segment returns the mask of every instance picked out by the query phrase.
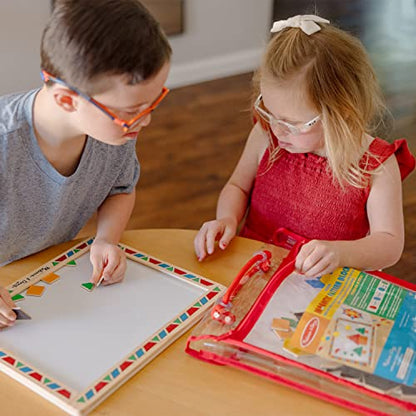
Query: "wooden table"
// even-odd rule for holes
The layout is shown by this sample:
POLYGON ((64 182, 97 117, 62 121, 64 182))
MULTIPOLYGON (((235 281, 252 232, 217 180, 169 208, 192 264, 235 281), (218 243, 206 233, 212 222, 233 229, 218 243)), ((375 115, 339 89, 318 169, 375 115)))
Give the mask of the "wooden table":
MULTIPOLYGON (((189 331, 95 409, 90 415, 113 416, 153 415, 188 416, 271 415, 350 415, 354 413, 297 392, 259 377, 230 368, 208 364, 193 358, 184 353, 185 344, 190 332, 189 331)), ((197 261, 193 252, 193 238, 197 232, 189 230, 160 229, 158 230, 134 230, 125 232, 122 239, 123 243, 226 285, 230 284, 237 272, 253 253, 266 245, 259 242, 237 237, 224 252, 215 254, 201 263, 197 261)), ((0 416, 53 416, 62 415, 63 411, 4 374, 0 372, 0 416)), ((0 269, 0 285, 6 286, 45 263, 62 252, 74 245, 73 241, 49 249, 4 267, 0 269)))

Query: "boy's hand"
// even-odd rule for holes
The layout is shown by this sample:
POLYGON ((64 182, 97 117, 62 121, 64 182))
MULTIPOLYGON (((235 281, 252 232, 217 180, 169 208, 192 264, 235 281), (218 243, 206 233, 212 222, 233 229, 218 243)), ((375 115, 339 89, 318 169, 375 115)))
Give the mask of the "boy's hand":
POLYGON ((301 249, 296 258, 295 266, 297 271, 306 276, 309 277, 319 276, 330 273, 341 266, 340 261, 341 256, 338 248, 336 242, 328 241, 311 240, 311 241, 304 245, 301 249))
POLYGON ((93 273, 90 279, 91 282, 97 284, 102 276, 104 277, 101 284, 106 285, 121 282, 124 277, 126 269, 126 258, 124 252, 116 245, 101 239, 96 239, 91 246, 90 253, 90 258, 93 268, 93 273))
POLYGON ((12 307, 16 306, 12 300, 9 292, 5 289, 0 287, 0 329, 2 329, 11 326, 15 323, 16 318, 16 314, 12 311, 12 307))
POLYGON ((221 218, 223 219, 209 221, 204 223, 194 240, 194 248, 199 261, 201 261, 208 255, 212 254, 214 251, 215 241, 219 241, 219 245, 220 249, 224 250, 236 234, 237 226, 236 221, 231 218, 221 218))

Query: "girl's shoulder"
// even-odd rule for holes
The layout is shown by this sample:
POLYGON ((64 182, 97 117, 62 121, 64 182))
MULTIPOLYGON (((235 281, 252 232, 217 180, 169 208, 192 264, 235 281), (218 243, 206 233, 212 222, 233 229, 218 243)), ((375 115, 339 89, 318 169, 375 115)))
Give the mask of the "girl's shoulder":
POLYGON ((247 146, 249 146, 251 150, 256 156, 257 164, 259 165, 265 153, 269 146, 270 142, 270 138, 267 131, 258 123, 256 122, 253 126, 247 141, 247 146))
POLYGON ((376 137, 377 138, 370 138, 369 143, 368 151, 364 156, 362 160, 362 164, 367 171, 372 171, 378 168, 389 158, 393 155, 395 156, 398 163, 401 175, 401 179, 404 180, 415 168, 415 158, 410 151, 406 139, 400 139, 393 141, 395 142, 390 143, 380 138, 376 137))

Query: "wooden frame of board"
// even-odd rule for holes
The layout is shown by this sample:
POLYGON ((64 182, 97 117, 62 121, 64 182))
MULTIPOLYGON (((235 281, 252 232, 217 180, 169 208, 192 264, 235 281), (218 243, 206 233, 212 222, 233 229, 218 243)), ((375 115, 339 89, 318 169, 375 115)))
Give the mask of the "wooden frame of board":
MULTIPOLYGON (((162 327, 156 328, 152 335, 113 365, 103 374, 85 389, 79 391, 50 376, 40 368, 35 368, 28 360, 22 359, 12 351, 8 351, 0 344, 0 370, 12 377, 72 415, 79 415, 88 413, 161 352, 195 323, 202 315, 218 298, 225 287, 208 279, 142 252, 120 244, 128 259, 161 273, 165 277, 175 279, 175 284, 185 284, 202 290, 202 295, 199 295, 177 315, 170 318, 162 327)), ((12 284, 7 288, 14 299, 22 296, 28 288, 52 273, 59 274, 59 270, 66 266, 76 264, 76 260, 88 252, 94 239, 87 239, 12 284)), ((24 300, 20 305, 24 308, 24 300)))

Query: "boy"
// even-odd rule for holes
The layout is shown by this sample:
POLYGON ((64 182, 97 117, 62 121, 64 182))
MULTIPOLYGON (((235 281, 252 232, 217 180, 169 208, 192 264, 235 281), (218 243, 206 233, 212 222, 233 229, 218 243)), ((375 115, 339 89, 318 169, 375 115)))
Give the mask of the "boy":
MULTIPOLYGON (((42 89, 0 97, 0 266, 54 245, 74 238, 94 212, 98 209, 97 233, 89 255, 94 269, 91 281, 97 283, 102 275, 104 285, 122 281, 126 266, 125 257, 117 244, 131 214, 135 199, 135 188, 139 175, 139 166, 135 151, 136 138, 140 130, 150 123, 150 113, 164 97, 168 91, 164 86, 168 74, 171 49, 157 22, 137 0, 58 0, 43 34, 41 47, 42 89)), ((11 309, 13 304, 7 291, 2 289, 0 293, 0 328, 13 325, 16 316, 11 309)))

